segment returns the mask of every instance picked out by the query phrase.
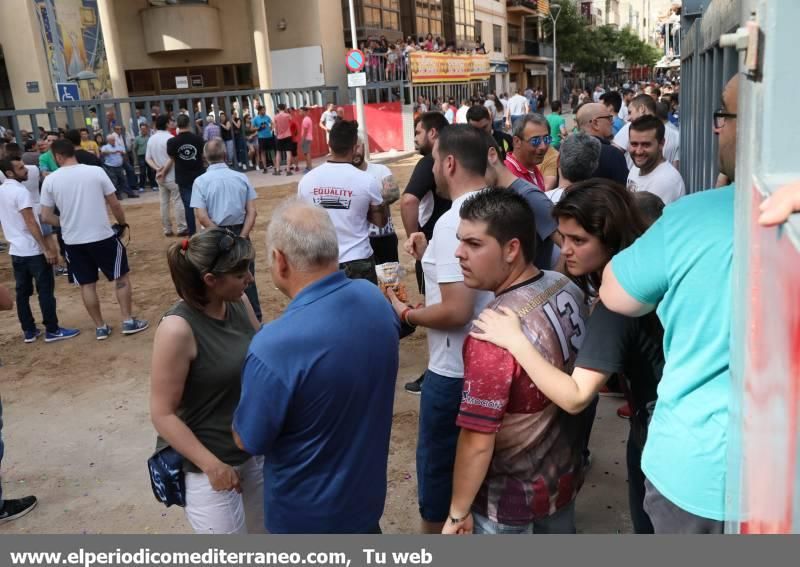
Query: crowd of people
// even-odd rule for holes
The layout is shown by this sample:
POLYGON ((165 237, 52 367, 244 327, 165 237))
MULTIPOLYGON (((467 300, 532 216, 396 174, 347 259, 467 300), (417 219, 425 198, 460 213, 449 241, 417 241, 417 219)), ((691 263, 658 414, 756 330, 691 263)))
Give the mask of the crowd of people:
MULTIPOLYGON (((16 144, 3 145, 0 223, 10 244, 18 317, 26 344, 42 336, 29 306, 35 283, 47 342, 73 338, 80 331, 59 326, 52 267, 62 255, 101 341, 112 335, 95 290, 99 272, 114 283, 125 336, 147 330, 149 322, 135 318, 124 235, 127 217, 117 197, 128 147, 152 170, 160 192, 164 234, 185 237, 170 244, 165 261, 180 300, 167 310, 155 331, 151 367, 150 416, 158 437, 148 467, 156 499, 181 506, 196 533, 379 533, 387 492, 387 466, 401 338, 425 328, 429 347, 425 373, 404 388, 421 395, 416 460, 420 530, 425 533, 576 533, 576 500, 592 462, 590 438, 599 391, 618 390, 628 402, 617 414, 631 421, 626 451, 630 513, 635 533, 719 533, 723 532, 729 387, 731 280, 738 78, 727 83, 714 126, 720 149, 719 172, 729 185, 687 197, 668 133, 670 117, 652 93, 605 92, 575 109, 576 131, 568 132, 557 100, 547 117, 534 111, 523 90, 501 108, 495 98, 466 102, 454 113, 425 106, 415 118, 415 143, 421 155, 402 194, 389 167, 367 161, 357 125, 329 106, 320 120, 330 151, 327 162, 304 174, 295 194, 274 209, 266 234, 268 267, 274 287, 291 300, 283 313, 263 325, 255 272, 255 188, 231 156, 238 148, 222 135, 229 121, 221 112, 197 134, 190 115, 157 115, 152 136, 139 124, 144 143, 119 146, 124 135, 93 143, 88 129, 45 137, 35 165, 16 144), (389 205, 398 201, 406 238, 401 251, 414 259, 421 304, 411 304, 401 288, 379 277, 401 255, 389 205)), ((291 130, 282 105, 273 119, 261 108, 252 120, 261 154, 283 150, 292 164, 291 130)), ((775 224, 800 207, 797 187, 787 187, 765 205, 763 223, 775 224)), ((35 497, 1 501, 0 523, 25 515, 36 505, 35 497)), ((13 298, 0 286, 0 308, 11 308, 13 298)))

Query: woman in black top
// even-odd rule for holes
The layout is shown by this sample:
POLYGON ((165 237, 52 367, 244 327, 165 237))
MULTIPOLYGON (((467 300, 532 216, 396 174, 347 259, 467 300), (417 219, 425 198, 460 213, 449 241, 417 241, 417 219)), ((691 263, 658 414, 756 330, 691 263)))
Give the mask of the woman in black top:
MULTIPOLYGON (((641 469, 641 456, 646 436, 649 416, 656 399, 656 388, 662 374, 664 363, 662 340, 663 331, 655 313, 639 318, 629 318, 610 311, 597 300, 587 323, 585 337, 572 337, 583 341, 571 376, 549 364, 523 334, 518 317, 513 312, 503 309, 504 314, 489 310, 484 311, 475 324, 482 332, 471 333, 474 338, 488 341, 509 351, 529 375, 538 388, 554 403, 569 413, 577 414, 588 406, 611 375, 617 373, 624 374, 628 388, 627 397, 633 411, 627 449, 629 504, 635 533, 653 533, 653 527, 643 508, 644 496, 644 475, 641 469)), ((553 216, 559 220, 559 231, 565 240, 561 250, 568 272, 587 293, 596 298, 603 270, 614 255, 634 242, 660 213, 660 208, 653 209, 647 193, 636 198, 622 186, 602 179, 592 179, 570 186, 553 210, 553 216), (640 211, 645 208, 652 212, 645 217, 640 211), (645 207, 639 206, 636 201, 641 199, 645 207)))

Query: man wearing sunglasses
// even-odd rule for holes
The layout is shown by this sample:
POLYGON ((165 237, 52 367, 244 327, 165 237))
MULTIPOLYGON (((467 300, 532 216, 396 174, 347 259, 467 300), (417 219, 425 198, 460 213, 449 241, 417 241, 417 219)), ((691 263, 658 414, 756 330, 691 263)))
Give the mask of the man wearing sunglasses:
POLYGON ((534 185, 541 191, 545 191, 546 186, 544 178, 538 166, 542 163, 551 143, 550 126, 543 115, 530 113, 525 115, 518 120, 513 130, 513 151, 506 156, 505 164, 516 177, 523 179, 534 185))
POLYGON ((576 116, 577 125, 579 129, 599 140, 602 145, 599 165, 592 176, 608 179, 624 185, 627 181, 629 169, 624 156, 622 152, 610 144, 614 114, 602 103, 587 103, 580 107, 576 116))

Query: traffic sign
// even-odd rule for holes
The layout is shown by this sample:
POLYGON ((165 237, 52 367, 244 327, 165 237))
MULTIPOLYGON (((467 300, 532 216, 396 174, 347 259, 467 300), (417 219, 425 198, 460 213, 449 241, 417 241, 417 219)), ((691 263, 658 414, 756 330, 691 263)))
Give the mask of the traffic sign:
POLYGON ((56 83, 57 97, 60 102, 79 101, 80 97, 79 89, 77 83, 56 83))
POLYGON ((352 72, 356 73, 362 71, 365 65, 365 57, 364 53, 360 50, 356 49, 352 49, 348 51, 346 58, 346 67, 352 72))
POLYGON ((349 88, 361 87, 365 87, 367 83, 366 74, 367 73, 362 72, 358 73, 352 73, 347 75, 349 88))

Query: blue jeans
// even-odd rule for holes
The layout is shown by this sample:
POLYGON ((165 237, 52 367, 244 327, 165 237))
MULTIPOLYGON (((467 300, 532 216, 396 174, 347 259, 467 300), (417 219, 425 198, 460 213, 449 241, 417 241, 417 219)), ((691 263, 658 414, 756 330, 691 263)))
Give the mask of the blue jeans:
POLYGON ((44 255, 26 257, 12 256, 12 263, 16 287, 16 302, 18 318, 24 332, 34 332, 36 328, 36 323, 30 307, 30 298, 33 294, 35 285, 46 331, 53 333, 58 331, 59 327, 56 311, 56 300, 54 295, 55 281, 52 266, 47 263, 44 255))
POLYGON ((127 180, 127 185, 129 189, 129 192, 135 192, 137 189, 138 181, 137 176, 133 167, 130 162, 126 160, 123 163, 123 168, 125 172, 127 180))
POLYGON ((237 159, 238 163, 243 165, 247 165, 248 161, 248 156, 247 145, 245 139, 241 136, 237 136, 234 140, 235 142, 237 159))
POLYGON ((497 523, 480 514, 472 513, 474 523, 473 534, 575 534, 575 500, 563 507, 548 517, 536 520, 531 523, 519 525, 513 525, 497 523))
POLYGON ((511 131, 513 132, 518 121, 522 119, 525 115, 511 115, 510 117, 511 127, 511 131))
POLYGON ((180 195, 184 206, 187 227, 190 237, 196 233, 196 223, 194 209, 190 207, 190 203, 192 194, 192 186, 179 186, 180 195))
POLYGON ((447 519, 450 505, 456 448, 460 429, 456 424, 463 388, 463 378, 444 377, 428 369, 425 374, 420 403, 417 453, 416 454, 419 508, 422 519, 429 522, 442 522, 447 519))
POLYGON ((641 461, 644 444, 644 436, 641 431, 642 426, 634 422, 635 415, 631 420, 629 436, 627 442, 627 449, 626 460, 628 476, 628 486, 629 506, 634 533, 639 534, 654 534, 654 529, 650 517, 644 510, 645 490, 645 476, 641 468, 641 461))

